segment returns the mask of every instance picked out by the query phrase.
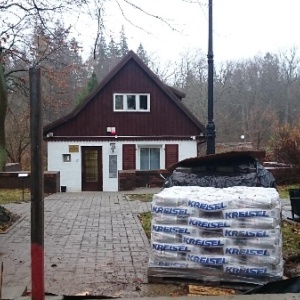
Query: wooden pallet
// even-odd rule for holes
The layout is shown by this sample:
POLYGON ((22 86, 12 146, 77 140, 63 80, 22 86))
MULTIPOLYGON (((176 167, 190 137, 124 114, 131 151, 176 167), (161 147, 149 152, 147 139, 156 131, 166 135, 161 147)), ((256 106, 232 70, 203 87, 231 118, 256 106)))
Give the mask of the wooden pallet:
POLYGON ((211 280, 208 276, 213 274, 207 274, 205 275, 200 271, 196 269, 179 269, 175 268, 171 269, 159 268, 148 268, 148 283, 165 284, 177 284, 198 285, 219 287, 223 288, 234 289, 242 291, 246 291, 255 288, 262 283, 258 284, 239 281, 233 280, 235 281, 214 280, 216 281, 211 280))

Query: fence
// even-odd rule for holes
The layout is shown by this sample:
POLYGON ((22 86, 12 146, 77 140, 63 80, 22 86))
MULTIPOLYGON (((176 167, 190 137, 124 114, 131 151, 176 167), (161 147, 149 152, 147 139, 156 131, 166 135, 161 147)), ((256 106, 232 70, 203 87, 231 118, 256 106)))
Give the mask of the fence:
MULTIPOLYGON (((30 172, 25 172, 22 171, 18 172, 0 172, 0 189, 21 189, 26 188, 30 189, 30 179, 31 175, 30 172)), ((45 172, 44 173, 44 192, 48 194, 52 193, 56 193, 60 191, 60 172, 53 172, 47 171, 45 172)))

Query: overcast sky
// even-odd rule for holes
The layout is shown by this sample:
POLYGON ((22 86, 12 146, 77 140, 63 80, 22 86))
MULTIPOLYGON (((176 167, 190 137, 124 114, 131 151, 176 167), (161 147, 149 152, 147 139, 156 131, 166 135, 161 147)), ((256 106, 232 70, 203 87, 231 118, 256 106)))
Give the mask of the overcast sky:
MULTIPOLYGON (((257 54, 263 54, 267 52, 276 52, 300 45, 300 0, 213 0, 213 37, 215 61, 249 58, 257 54)), ((122 5, 125 16, 134 24, 145 30, 137 29, 123 18, 115 1, 110 1, 106 8, 104 21, 106 27, 107 41, 110 34, 118 41, 121 26, 124 25, 129 47, 136 52, 138 44, 142 43, 146 51, 153 53, 163 60, 176 60, 181 53, 195 49, 201 49, 207 54, 208 42, 208 0, 131 0, 151 14, 160 16, 170 24, 172 28, 160 21, 150 17, 124 4, 123 0, 118 1, 122 5)), ((96 23, 84 22, 89 25, 88 29, 84 29, 84 26, 77 27, 79 40, 84 41, 86 50, 88 45, 92 45, 95 32, 96 23)))

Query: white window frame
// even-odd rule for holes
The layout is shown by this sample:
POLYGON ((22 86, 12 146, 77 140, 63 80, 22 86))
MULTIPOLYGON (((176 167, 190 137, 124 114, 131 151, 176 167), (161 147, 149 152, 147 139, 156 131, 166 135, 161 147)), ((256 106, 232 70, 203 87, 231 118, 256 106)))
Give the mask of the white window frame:
MULTIPOLYGON (((162 145, 157 144, 153 145, 146 144, 144 145, 138 145, 138 151, 137 160, 138 158, 137 164, 138 170, 141 170, 141 149, 144 148, 148 148, 146 149, 152 148, 159 149, 159 169, 163 168, 162 167, 162 161, 163 149, 162 145)), ((153 170, 155 169, 150 169, 153 170)))
POLYGON ((113 108, 114 112, 150 112, 150 94, 148 93, 114 93, 113 96, 113 108), (136 109, 129 109, 127 105, 127 96, 135 96, 136 102, 136 109), (123 109, 116 109, 116 96, 122 96, 123 98, 123 109), (140 96, 147 96, 147 109, 141 109, 140 106, 140 96))

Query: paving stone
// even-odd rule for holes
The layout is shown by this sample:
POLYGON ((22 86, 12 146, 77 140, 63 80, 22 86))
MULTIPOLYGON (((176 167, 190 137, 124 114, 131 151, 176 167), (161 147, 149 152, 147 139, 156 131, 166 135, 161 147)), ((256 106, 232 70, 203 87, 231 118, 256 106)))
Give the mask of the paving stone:
MULTIPOLYGON (((138 220, 135 216, 138 213, 150 210, 150 203, 141 203, 137 201, 129 201, 125 199, 124 193, 83 192, 85 193, 57 193, 45 198, 45 231, 45 291, 60 295, 65 294, 71 295, 77 292, 98 290, 105 286, 109 286, 118 282, 123 284, 132 283, 138 278, 142 278, 143 282, 147 283, 147 266, 149 245, 138 220)), ((11 230, 6 234, 0 235, 0 247, 1 259, 4 263, 4 286, 26 285, 30 288, 31 281, 30 260, 30 203, 22 204, 9 204, 5 207, 13 212, 21 215, 23 219, 11 230)))

